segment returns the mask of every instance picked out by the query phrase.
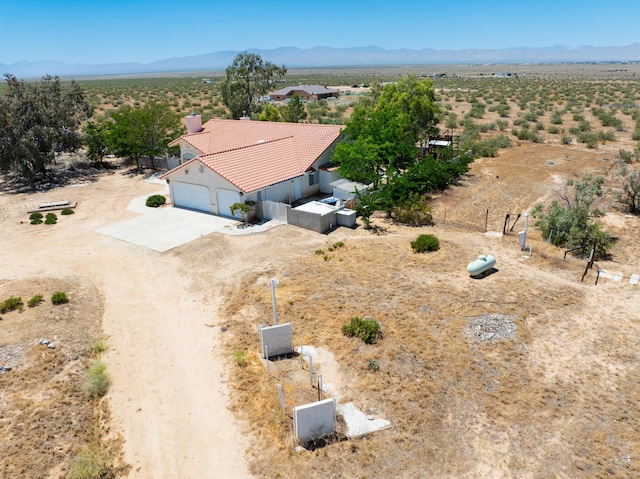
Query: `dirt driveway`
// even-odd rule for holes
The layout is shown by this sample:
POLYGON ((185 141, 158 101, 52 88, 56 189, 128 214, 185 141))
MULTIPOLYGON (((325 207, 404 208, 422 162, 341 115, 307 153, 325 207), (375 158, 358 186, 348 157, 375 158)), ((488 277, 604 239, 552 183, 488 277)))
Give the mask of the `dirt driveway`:
MULTIPOLYGON (((114 239, 95 232, 101 228, 137 215, 125 209, 132 197, 157 192, 158 186, 116 172, 99 178, 97 182, 72 185, 29 195, 2 195, 0 205, 1 245, 0 249, 1 279, 9 281, 32 278, 68 279, 93 285, 104 303, 103 329, 107 337, 108 349, 104 356, 113 384, 107 397, 112 410, 114 429, 125 437, 124 458, 131 466, 129 478, 149 478, 250 477, 243 454, 247 445, 227 407, 227 389, 224 369, 229 359, 220 356, 218 344, 222 331, 216 314, 221 295, 239 276, 249 270, 269 266, 269 255, 247 255, 254 243, 284 244, 285 231, 250 237, 230 237, 218 234, 220 250, 207 252, 197 248, 198 240, 164 254, 114 239), (28 225, 26 210, 41 203, 66 199, 78 202, 75 215, 60 217, 56 225, 28 225), (198 261, 210 264, 206 277, 194 277, 181 259, 191 257, 191 247, 199 256, 198 261)), ((298 236, 314 241, 314 235, 297 232, 298 236)))

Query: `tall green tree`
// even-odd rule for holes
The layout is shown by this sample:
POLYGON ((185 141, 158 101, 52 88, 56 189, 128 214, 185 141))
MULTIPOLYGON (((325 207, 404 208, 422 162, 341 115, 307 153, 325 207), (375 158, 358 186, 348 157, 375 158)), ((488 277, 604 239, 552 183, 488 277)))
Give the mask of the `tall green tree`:
POLYGON ((83 133, 83 141, 86 147, 86 155, 89 160, 95 162, 102 162, 107 153, 108 149, 105 126, 104 122, 98 123, 91 121, 84 126, 83 133))
POLYGON ((345 131, 346 139, 337 145, 332 160, 339 163, 342 176, 359 181, 373 182, 375 188, 383 177, 391 175, 396 171, 405 169, 415 161, 417 153, 415 137, 412 133, 409 117, 403 113, 398 104, 383 102, 381 98, 375 107, 366 104, 357 104, 354 109, 347 124, 345 131))
POLYGON ((307 118, 307 113, 304 103, 298 94, 294 94, 290 99, 289 103, 282 108, 282 120, 286 122, 297 123, 307 118))
POLYGON ((18 80, 14 75, 5 75, 8 86, 6 93, 0 97, 0 171, 13 171, 27 178, 32 178, 45 172, 47 165, 54 162, 56 153, 73 151, 82 145, 82 136, 79 130, 82 122, 92 114, 92 110, 79 85, 72 81, 68 87, 62 86, 58 77, 44 76, 39 83, 27 83, 18 80))
POLYGON ((259 121, 266 121, 277 122, 281 120, 280 114, 278 108, 273 105, 268 104, 264 106, 263 111, 259 115, 259 121))
POLYGON ((439 121, 440 110, 437 104, 434 88, 428 79, 419 80, 414 74, 407 74, 396 82, 385 85, 381 92, 378 105, 389 105, 407 117, 406 128, 416 143, 423 147, 426 147, 429 135, 439 132, 436 126, 439 121))
POLYGON ((134 108, 128 105, 123 107, 111 114, 110 121, 106 123, 106 139, 110 151, 117 156, 129 158, 134 161, 139 169, 139 158, 146 156, 150 158, 152 169, 154 166, 153 161, 156 156, 160 156, 165 153, 168 143, 177 136, 180 126, 180 116, 172 110, 168 104, 164 103, 151 102, 140 108, 134 108))
POLYGON ((268 61, 264 61, 257 53, 241 52, 234 59, 232 63, 225 70, 226 75, 221 85, 222 100, 230 111, 233 118, 237 119, 245 114, 249 116, 256 110, 257 100, 271 89, 274 80, 285 75, 287 71, 285 66, 278 66, 268 61))

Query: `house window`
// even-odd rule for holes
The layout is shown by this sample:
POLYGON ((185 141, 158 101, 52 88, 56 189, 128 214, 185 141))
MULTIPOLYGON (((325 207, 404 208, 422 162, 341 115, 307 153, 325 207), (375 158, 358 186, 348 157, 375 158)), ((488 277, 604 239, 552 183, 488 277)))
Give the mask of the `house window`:
POLYGON ((314 172, 309 175, 309 187, 318 183, 318 172, 314 172))

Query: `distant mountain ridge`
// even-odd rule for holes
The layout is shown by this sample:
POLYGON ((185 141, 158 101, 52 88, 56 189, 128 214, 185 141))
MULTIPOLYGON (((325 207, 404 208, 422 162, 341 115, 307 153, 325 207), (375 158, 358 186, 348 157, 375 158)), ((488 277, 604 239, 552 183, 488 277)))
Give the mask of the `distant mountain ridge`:
MULTIPOLYGON (((259 54, 264 59, 289 68, 357 66, 410 65, 423 64, 470 64, 493 63, 502 64, 535 63, 612 62, 640 62, 640 43, 635 43, 627 46, 617 47, 601 47, 587 46, 571 47, 555 45, 547 48, 518 47, 505 49, 469 49, 453 50, 419 49, 399 49, 389 50, 374 46, 343 48, 317 46, 312 48, 282 47, 274 49, 249 49, 248 51, 259 54)), ((168 58, 149 63, 138 63, 72 64, 47 60, 30 62, 17 62, 9 65, 0 63, 0 74, 9 73, 21 78, 39 77, 47 74, 68 77, 99 75, 112 75, 224 70, 239 52, 226 50, 207 54, 168 58)))

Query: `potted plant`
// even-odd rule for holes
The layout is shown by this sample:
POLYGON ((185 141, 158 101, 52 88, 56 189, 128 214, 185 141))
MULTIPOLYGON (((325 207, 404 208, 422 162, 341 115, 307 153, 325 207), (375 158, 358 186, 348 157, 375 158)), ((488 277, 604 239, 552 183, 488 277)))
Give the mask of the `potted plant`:
POLYGON ((230 207, 231 215, 235 216, 238 211, 240 212, 243 221, 246 226, 252 218, 253 219, 255 215, 255 201, 249 200, 245 202, 239 202, 233 203, 230 207))

